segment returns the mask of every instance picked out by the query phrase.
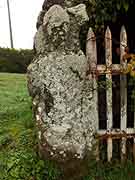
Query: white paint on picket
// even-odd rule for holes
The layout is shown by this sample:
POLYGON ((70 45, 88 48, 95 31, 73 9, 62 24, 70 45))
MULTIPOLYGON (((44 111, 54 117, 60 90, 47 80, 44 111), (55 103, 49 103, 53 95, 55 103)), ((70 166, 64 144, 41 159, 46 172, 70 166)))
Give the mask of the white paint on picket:
POLYGON ((112 59, 112 41, 111 32, 108 26, 105 34, 105 50, 106 64, 108 71, 108 73, 106 75, 107 93, 107 127, 108 131, 110 129, 112 129, 112 75, 111 71, 112 59))
MULTIPOLYGON (((89 71, 89 80, 92 82, 94 91, 93 92, 93 105, 94 103, 95 107, 93 107, 93 111, 95 118, 95 129, 97 130, 99 129, 98 112, 98 98, 97 83, 96 76, 95 72, 97 64, 97 54, 96 39, 95 35, 92 29, 93 28, 89 28, 88 35, 87 34, 86 50, 86 55, 87 59, 88 67, 87 71, 89 71)), ((97 143, 96 141, 97 146, 95 150, 96 161, 97 160, 99 160, 99 141, 97 138, 97 143)))
MULTIPOLYGON (((121 100, 121 130, 126 130, 127 114, 127 79, 126 75, 121 74, 120 82, 120 86, 121 100)), ((123 62, 123 57, 125 53, 125 48, 127 45, 127 34, 124 26, 122 26, 120 34, 120 45, 121 61, 121 65, 122 65, 126 62, 123 62)))
POLYGON ((89 67, 90 72, 92 73, 92 70, 93 72, 96 68, 97 64, 97 51, 96 42, 96 38, 94 33, 92 29, 93 28, 89 28, 88 34, 87 36, 86 51, 86 55, 89 67))
MULTIPOLYGON (((126 133, 127 119, 127 79, 126 75, 121 74, 120 79, 120 86, 121 102, 121 130, 125 131, 126 133)), ((125 54, 125 48, 127 45, 127 35, 126 30, 124 26, 122 26, 120 34, 120 51, 121 55, 120 57, 122 67, 126 62, 123 62, 123 57, 125 54)), ((126 153, 126 139, 124 136, 121 141, 121 160, 123 161, 125 159, 126 153)))
POLYGON ((107 159, 109 163, 112 159, 112 152, 113 148, 112 139, 110 136, 107 140, 107 159))
MULTIPOLYGON (((112 41, 111 32, 108 26, 105 33, 105 50, 106 64, 108 73, 106 75, 106 79, 107 95, 106 93, 107 97, 107 130, 109 130, 109 132, 112 128, 112 79, 111 68, 110 70, 112 63, 112 41)), ((109 162, 111 161, 112 157, 112 139, 110 136, 107 141, 107 157, 109 162)))

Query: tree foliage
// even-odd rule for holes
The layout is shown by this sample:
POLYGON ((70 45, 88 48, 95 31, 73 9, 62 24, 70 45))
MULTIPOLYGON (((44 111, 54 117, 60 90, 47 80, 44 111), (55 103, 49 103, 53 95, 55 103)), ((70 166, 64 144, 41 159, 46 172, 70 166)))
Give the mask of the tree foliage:
POLYGON ((110 21, 115 22, 118 15, 120 14, 124 14, 128 12, 130 8, 131 7, 135 7, 134 0, 129 0, 131 1, 125 0, 89 0, 89 5, 87 10, 89 14, 90 20, 93 24, 94 27, 95 25, 95 28, 100 28, 98 27, 104 25, 104 22, 106 22, 110 21))
POLYGON ((25 73, 27 69, 27 67, 30 63, 32 60, 34 56, 33 50, 23 49, 18 50, 14 49, 4 48, 0 48, 0 72, 4 72, 17 73, 25 73))

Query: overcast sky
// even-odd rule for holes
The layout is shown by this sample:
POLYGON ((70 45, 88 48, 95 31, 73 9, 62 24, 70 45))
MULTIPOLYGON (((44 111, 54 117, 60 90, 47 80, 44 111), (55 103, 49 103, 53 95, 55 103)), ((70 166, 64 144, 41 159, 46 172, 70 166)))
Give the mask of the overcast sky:
MULTIPOLYGON (((39 13, 42 8, 42 3, 43 5, 44 0, 9 0, 10 2, 11 12, 12 24, 13 34, 14 44, 14 48, 29 48, 29 49, 33 47, 33 38, 36 31, 36 25, 37 17, 39 13)), ((3 47, 10 47, 9 27, 8 18, 7 7, 7 3, 6 5, 7 0, 0 0, 0 46, 3 47)))

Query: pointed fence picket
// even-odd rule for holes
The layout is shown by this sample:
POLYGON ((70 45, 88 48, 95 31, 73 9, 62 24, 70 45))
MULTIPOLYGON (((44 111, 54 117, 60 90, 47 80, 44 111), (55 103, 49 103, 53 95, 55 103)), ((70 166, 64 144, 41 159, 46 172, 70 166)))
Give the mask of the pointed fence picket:
MULTIPOLYGON (((88 66, 89 77, 90 81, 92 78, 93 85, 93 89, 96 89, 97 88, 96 75, 94 73, 95 69, 96 71, 97 61, 97 53, 96 38, 94 33, 92 29, 93 28, 89 28, 88 34, 87 37, 86 50, 86 54, 88 66)), ((96 91, 94 91, 93 98, 94 98, 94 102, 96 102, 95 112, 98 116, 98 92, 96 91)), ((97 140, 96 144, 97 144, 95 152, 96 160, 99 160, 99 141, 97 140)), ((95 128, 97 129, 99 128, 98 119, 99 118, 95 119, 95 128)))
MULTIPOLYGON (((108 73, 106 75, 106 83, 108 87, 106 87, 107 89, 107 129, 110 130, 112 129, 112 75, 111 71, 112 59, 112 41, 111 32, 108 26, 107 29, 105 33, 105 50, 106 64, 108 71, 108 73), (108 85, 109 83, 109 87, 108 85)), ((107 157, 108 161, 111 161, 112 157, 112 138, 108 138, 107 141, 107 157)))
MULTIPOLYGON (((127 114, 127 77, 125 75, 121 74, 120 79, 120 86, 121 102, 121 129, 122 131, 126 131, 127 114)), ((127 34, 124 26, 122 26, 120 34, 120 55, 121 55, 120 59, 122 66, 123 64, 123 57, 125 53, 125 51, 124 50, 127 45, 127 34)), ((122 137, 121 146, 121 158, 123 161, 126 155, 126 137, 122 137)))

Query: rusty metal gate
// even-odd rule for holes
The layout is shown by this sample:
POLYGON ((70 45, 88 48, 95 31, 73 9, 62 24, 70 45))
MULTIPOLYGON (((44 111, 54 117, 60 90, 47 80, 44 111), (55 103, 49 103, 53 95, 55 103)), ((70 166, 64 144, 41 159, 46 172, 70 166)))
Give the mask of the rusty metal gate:
MULTIPOLYGON (((107 27, 105 34, 104 43, 105 41, 105 58, 106 64, 97 64, 97 52, 96 37, 91 27, 90 29, 89 29, 87 37, 86 51, 87 59, 89 64, 90 70, 90 75, 94 83, 93 83, 97 88, 97 80, 100 75, 105 75, 106 79, 109 83, 108 89, 107 87, 106 90, 106 114, 107 118, 106 127, 105 129, 100 128, 99 125, 99 119, 96 120, 97 142, 96 156, 98 161, 100 158, 100 150, 99 145, 101 140, 105 139, 106 141, 106 151, 107 161, 111 161, 113 157, 113 142, 117 139, 119 139, 120 143, 120 156, 121 160, 125 160, 125 159, 127 155, 127 143, 128 139, 132 139, 133 140, 132 149, 133 157, 135 161, 135 118, 134 121, 134 126, 130 128, 127 127, 127 121, 128 123, 127 114, 127 79, 126 75, 122 73, 123 71, 124 64, 122 59, 125 53, 125 48, 127 45, 127 35, 126 30, 124 26, 122 26, 120 34, 120 64, 112 64, 112 36, 109 27, 107 27), (113 121, 112 100, 112 94, 113 96, 112 87, 112 76, 115 74, 119 74, 120 76, 120 128, 113 128, 113 121)), ((99 102, 98 95, 98 91, 96 91, 97 105, 97 113, 99 113, 98 100, 99 102)))

